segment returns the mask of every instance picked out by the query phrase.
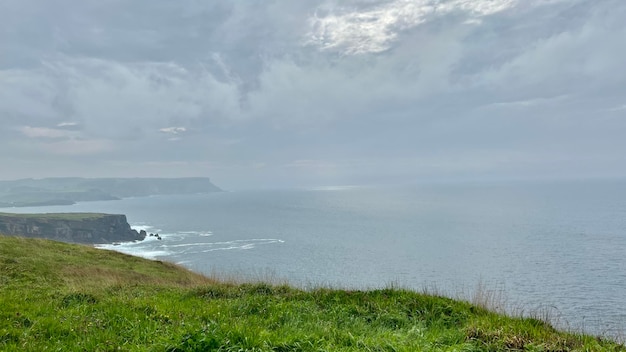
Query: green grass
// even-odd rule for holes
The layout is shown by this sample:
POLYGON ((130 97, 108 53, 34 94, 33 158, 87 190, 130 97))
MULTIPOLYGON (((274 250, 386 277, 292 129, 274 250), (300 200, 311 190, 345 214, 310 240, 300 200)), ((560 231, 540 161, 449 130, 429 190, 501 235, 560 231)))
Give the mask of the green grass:
POLYGON ((0 217, 6 217, 26 219, 49 220, 70 220, 74 221, 87 220, 91 220, 101 218, 106 216, 109 214, 95 213, 36 213, 30 214, 10 213, 6 213, 0 212, 0 217))
POLYGON ((0 236, 0 350, 5 351, 351 351, 626 351, 623 346, 596 337, 560 332, 538 319, 510 318, 461 301, 399 289, 352 291, 323 288, 303 290, 284 285, 271 285, 263 282, 238 284, 203 277, 169 263, 150 261, 113 252, 49 241, 0 236))

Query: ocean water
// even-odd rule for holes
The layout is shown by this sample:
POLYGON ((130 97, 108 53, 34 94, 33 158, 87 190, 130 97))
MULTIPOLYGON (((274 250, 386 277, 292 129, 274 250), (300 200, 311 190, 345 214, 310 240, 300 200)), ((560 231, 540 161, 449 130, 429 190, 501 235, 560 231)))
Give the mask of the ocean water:
POLYGON ((367 289, 393 285, 420 290, 433 289, 450 296, 470 299, 477 291, 491 291, 512 313, 548 315, 559 327, 616 337, 626 331, 626 180, 600 181, 578 181, 475 184, 448 184, 394 187, 337 187, 310 189, 243 191, 181 196, 160 196, 101 202, 88 202, 67 206, 7 209, 18 212, 47 212, 88 211, 126 214, 133 227, 159 233, 163 239, 149 238, 141 242, 101 246, 135 255, 175 262, 202 273, 253 278, 272 278, 305 287, 324 285, 344 288, 367 289))

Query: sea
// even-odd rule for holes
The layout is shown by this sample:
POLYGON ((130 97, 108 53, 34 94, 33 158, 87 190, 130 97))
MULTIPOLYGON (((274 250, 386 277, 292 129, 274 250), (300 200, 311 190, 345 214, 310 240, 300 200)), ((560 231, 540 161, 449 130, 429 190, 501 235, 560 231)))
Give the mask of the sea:
POLYGON ((614 180, 591 180, 461 183, 438 183, 395 186, 360 187, 356 186, 233 191, 207 194, 157 196, 59 206, 3 209, 14 212, 99 212, 126 214, 132 227, 159 234, 163 238, 149 237, 140 242, 110 244, 99 247, 148 258, 174 262, 200 273, 230 279, 284 282, 303 288, 330 287, 359 290, 393 287, 424 291, 489 304, 492 308, 514 314, 548 319, 560 328, 622 339, 626 331, 626 179, 614 180))

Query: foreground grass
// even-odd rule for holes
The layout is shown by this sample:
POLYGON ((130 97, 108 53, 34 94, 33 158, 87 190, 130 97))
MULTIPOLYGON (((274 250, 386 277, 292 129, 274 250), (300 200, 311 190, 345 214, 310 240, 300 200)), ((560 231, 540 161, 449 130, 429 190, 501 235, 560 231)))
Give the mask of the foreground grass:
POLYGON ((465 302, 403 290, 348 291, 323 288, 305 291, 286 286, 275 286, 264 283, 237 284, 208 279, 167 263, 152 261, 88 247, 48 241, 0 236, 0 351, 282 351, 626 351, 623 346, 594 337, 560 332, 537 319, 515 319, 493 313, 465 302))

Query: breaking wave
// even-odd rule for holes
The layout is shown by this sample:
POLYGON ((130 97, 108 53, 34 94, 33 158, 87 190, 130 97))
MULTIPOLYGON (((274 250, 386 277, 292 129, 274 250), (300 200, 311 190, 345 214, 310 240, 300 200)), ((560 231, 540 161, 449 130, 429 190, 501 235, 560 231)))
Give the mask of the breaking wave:
POLYGON ((152 226, 140 224, 142 225, 133 225, 132 228, 138 231, 144 230, 149 233, 159 233, 160 239, 154 236, 148 236, 142 241, 124 242, 120 243, 96 245, 97 248, 105 249, 154 260, 162 258, 201 253, 207 253, 215 251, 242 250, 250 250, 260 246, 274 244, 284 243, 284 241, 279 239, 242 239, 226 241, 205 242, 207 238, 214 236, 213 232, 209 231, 184 231, 173 233, 162 233, 162 231, 152 226))

